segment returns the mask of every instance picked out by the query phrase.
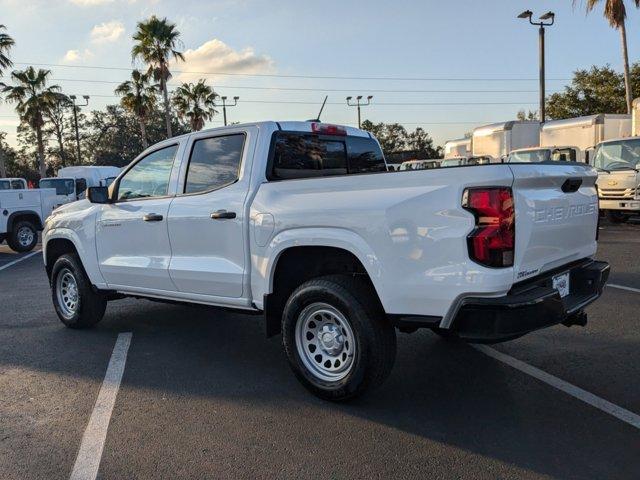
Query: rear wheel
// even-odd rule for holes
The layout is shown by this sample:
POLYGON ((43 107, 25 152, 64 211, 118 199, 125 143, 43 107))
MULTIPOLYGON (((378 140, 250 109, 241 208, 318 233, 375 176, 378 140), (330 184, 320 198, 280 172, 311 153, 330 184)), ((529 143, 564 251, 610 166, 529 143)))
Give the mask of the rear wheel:
POLYGON ((607 215, 608 219, 613 223, 624 223, 628 221, 629 217, 630 216, 622 212, 613 210, 608 210, 607 215))
POLYGON ((18 220, 13 226, 11 232, 9 232, 7 239, 8 244, 11 249, 17 252, 25 252, 33 250, 37 243, 38 239, 38 234, 36 226, 30 220, 18 220))
POLYGON ((349 399, 360 395, 370 388, 380 385, 390 373, 395 359, 396 347, 395 331, 387 319, 372 288, 360 281, 345 275, 332 275, 308 281, 293 292, 286 304, 283 314, 283 343, 291 368, 298 379, 306 388, 319 397, 327 400, 338 401, 349 399))
POLYGON ((59 319, 69 328, 86 328, 91 327, 100 321, 104 314, 107 302, 105 296, 93 291, 91 284, 82 267, 80 260, 76 254, 66 254, 57 259, 53 266, 51 278, 52 296, 54 306, 59 319))

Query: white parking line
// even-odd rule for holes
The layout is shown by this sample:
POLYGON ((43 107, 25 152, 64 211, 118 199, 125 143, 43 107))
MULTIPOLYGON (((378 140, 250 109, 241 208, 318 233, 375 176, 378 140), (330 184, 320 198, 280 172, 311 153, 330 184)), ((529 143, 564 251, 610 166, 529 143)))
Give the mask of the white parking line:
POLYGON ((640 289, 636 288, 630 287, 614 284, 607 283, 606 286, 619 289, 633 292, 638 293, 640 293, 640 289))
POLYGON ((124 371, 127 355, 133 333, 128 332, 119 334, 106 372, 105 377, 88 424, 83 436, 77 457, 70 478, 72 480, 95 480, 97 476, 111 415, 124 371))
POLYGON ((606 400, 528 364, 485 345, 472 345, 475 349, 491 357, 556 388, 602 411, 611 415, 640 430, 640 416, 630 411, 616 405, 606 400))
POLYGON ((6 265, 0 266, 0 271, 1 271, 10 267, 18 263, 35 255, 41 252, 40 250, 29 253, 29 254, 26 255, 8 263, 6 265))

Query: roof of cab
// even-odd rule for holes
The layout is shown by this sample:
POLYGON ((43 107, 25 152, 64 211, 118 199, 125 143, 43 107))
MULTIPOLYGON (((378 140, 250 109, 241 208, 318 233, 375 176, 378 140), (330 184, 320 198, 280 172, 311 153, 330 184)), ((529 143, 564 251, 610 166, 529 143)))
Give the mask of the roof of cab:
MULTIPOLYGON (((344 129, 348 136, 371 137, 369 132, 353 127, 342 125, 323 122, 305 121, 263 121, 261 122, 255 122, 245 123, 207 129, 196 133, 207 132, 214 132, 230 130, 245 127, 254 126, 259 128, 262 127, 268 127, 280 130, 286 131, 307 132, 312 133, 312 124, 334 125, 344 129)), ((185 137, 192 134, 187 134, 182 136, 173 138, 173 140, 185 137)))

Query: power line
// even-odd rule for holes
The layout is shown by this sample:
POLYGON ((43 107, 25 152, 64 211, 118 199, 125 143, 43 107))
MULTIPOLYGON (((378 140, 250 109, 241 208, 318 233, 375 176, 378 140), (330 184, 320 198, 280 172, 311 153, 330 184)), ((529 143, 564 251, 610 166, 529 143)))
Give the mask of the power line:
MULTIPOLYGON (((324 79, 337 80, 368 80, 391 81, 504 81, 538 81, 538 78, 529 78, 479 77, 408 77, 376 76, 345 76, 311 75, 275 74, 227 72, 220 71, 214 72, 179 70, 173 70, 173 73, 184 74, 207 75, 238 76, 276 78, 324 79)), ((131 67, 98 66, 76 65, 45 63, 21 62, 14 62, 15 65, 31 65, 62 68, 80 68, 85 69, 108 70, 131 71, 131 67)), ((568 78, 548 78, 547 81, 566 81, 571 80, 568 78)))
MULTIPOLYGON (((214 85, 214 88, 227 88, 257 90, 290 91, 321 92, 357 92, 363 90, 374 93, 538 93, 538 90, 505 90, 501 89, 483 90, 471 90, 449 89, 444 90, 400 89, 347 89, 325 88, 286 87, 237 86, 236 85, 214 85)), ((55 81, 68 82, 94 83, 111 84, 119 84, 123 82, 119 81, 90 79, 83 79, 63 78, 53 77, 55 81)), ((180 84, 173 83, 169 83, 168 86, 180 86, 180 84)))

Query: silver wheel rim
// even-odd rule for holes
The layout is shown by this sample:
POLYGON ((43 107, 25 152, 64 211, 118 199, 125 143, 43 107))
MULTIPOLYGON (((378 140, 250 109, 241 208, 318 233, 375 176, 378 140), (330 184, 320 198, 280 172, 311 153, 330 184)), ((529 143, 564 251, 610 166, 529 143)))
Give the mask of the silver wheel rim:
POLYGON ((76 279, 72 272, 68 269, 64 268, 58 274, 56 282, 56 294, 59 308, 65 318, 70 318, 74 316, 77 310, 79 303, 79 294, 76 279))
POLYGON ((313 303, 302 310, 298 317, 295 336, 297 352, 307 370, 312 373, 314 377, 324 381, 337 381, 346 377, 353 368, 357 347, 356 341, 350 324, 346 317, 337 309, 326 303, 313 303))
POLYGON ((34 239, 35 233, 31 228, 26 226, 22 226, 17 233, 17 237, 19 244, 23 247, 30 246, 34 239))

